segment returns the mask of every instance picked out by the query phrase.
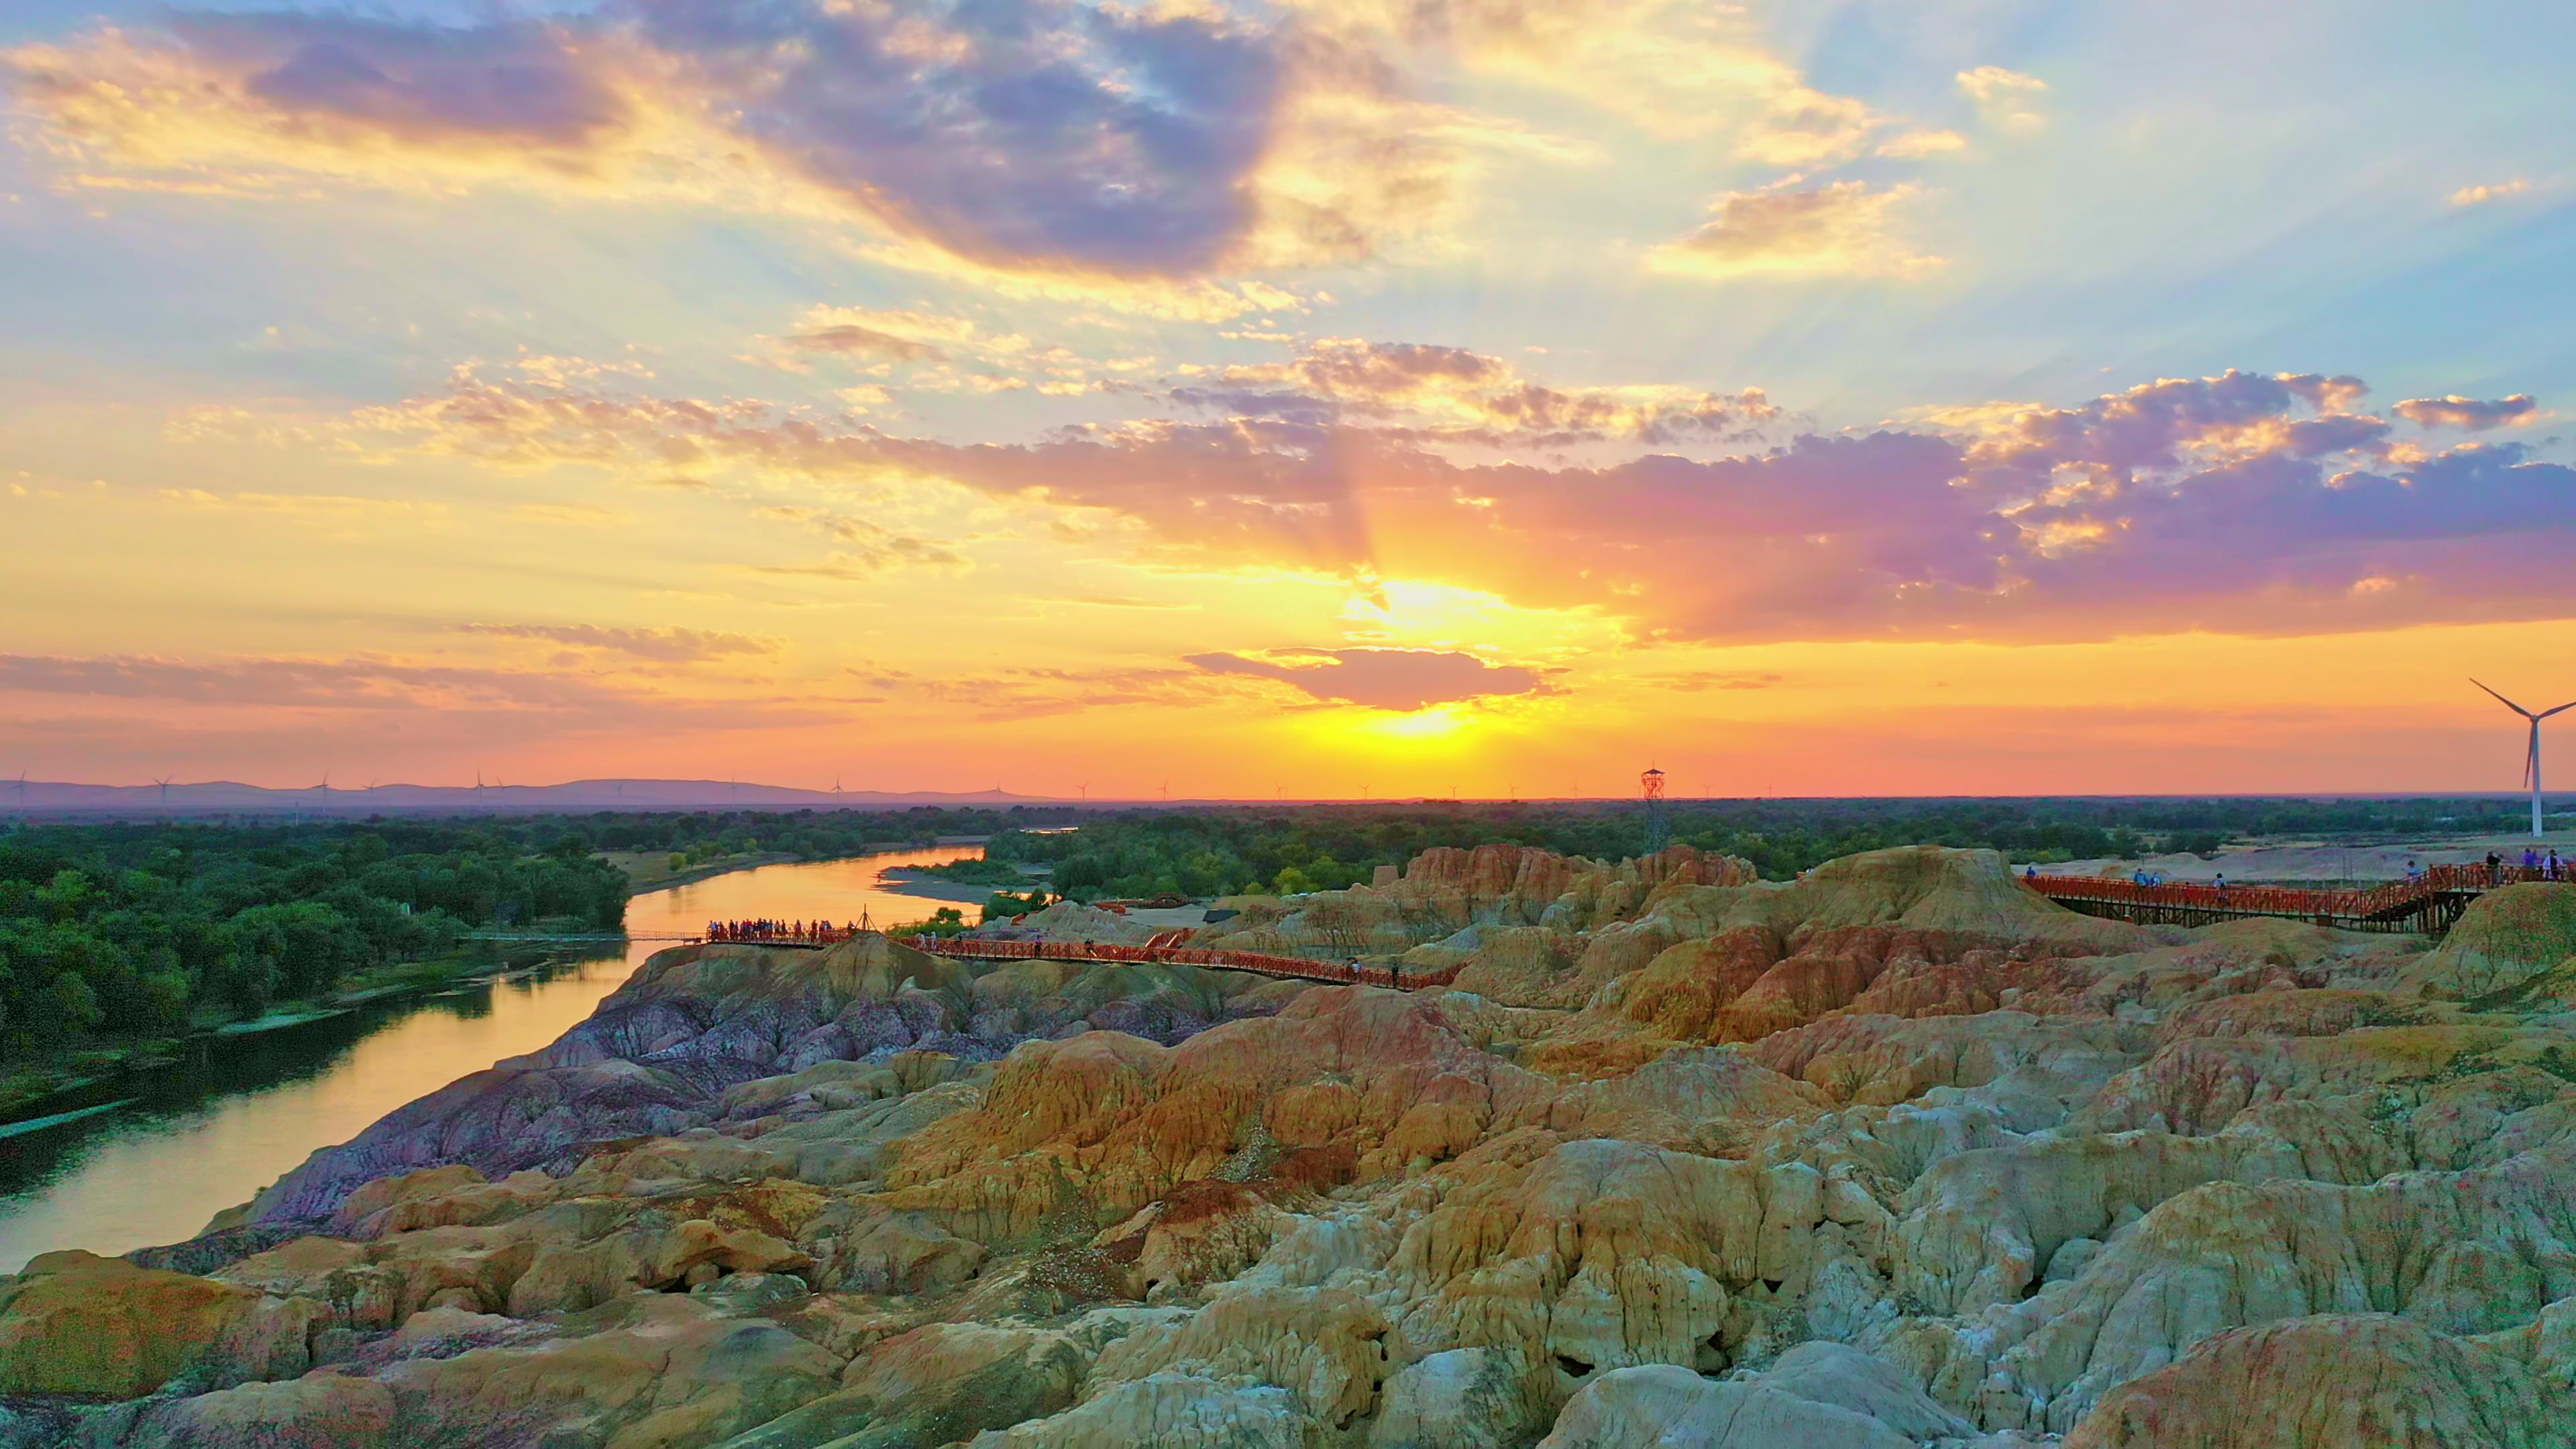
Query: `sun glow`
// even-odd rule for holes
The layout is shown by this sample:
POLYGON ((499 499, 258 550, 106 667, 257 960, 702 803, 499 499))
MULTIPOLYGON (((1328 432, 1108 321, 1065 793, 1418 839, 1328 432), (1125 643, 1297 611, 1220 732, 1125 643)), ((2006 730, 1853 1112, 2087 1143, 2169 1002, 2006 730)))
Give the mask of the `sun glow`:
POLYGON ((1451 738, 1465 730, 1469 722, 1463 711, 1453 705, 1442 705, 1403 714, 1381 716, 1361 726, 1364 731, 1380 738, 1399 741, 1418 742, 1451 738))

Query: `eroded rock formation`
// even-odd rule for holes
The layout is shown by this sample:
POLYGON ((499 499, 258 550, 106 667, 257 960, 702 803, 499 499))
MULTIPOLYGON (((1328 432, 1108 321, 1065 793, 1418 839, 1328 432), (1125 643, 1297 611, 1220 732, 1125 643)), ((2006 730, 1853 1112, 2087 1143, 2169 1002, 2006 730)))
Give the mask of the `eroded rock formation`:
MULTIPOLYGON (((718 945, 663 953, 563 1041, 437 1092, 291 1173, 225 1231, 150 1258, 194 1273, 56 1254, 0 1287, 2 1444, 720 1447, 1217 1446, 2083 1446, 2568 1446, 2576 1412, 2576 1021, 2561 996, 2560 898, 2501 892, 2439 946, 2270 921, 2166 932, 2071 915, 2019 887, 1991 854, 1920 849, 1856 856, 1782 885, 1683 850, 1614 868, 1497 846, 1425 856, 1392 881, 1290 901, 1240 901, 1200 938, 1273 951, 1362 952, 1461 969, 1455 988, 1406 994, 1161 968, 962 964, 869 939, 817 954, 718 945)), ((1116 928, 1063 911, 1018 927, 1059 936, 1116 928)))

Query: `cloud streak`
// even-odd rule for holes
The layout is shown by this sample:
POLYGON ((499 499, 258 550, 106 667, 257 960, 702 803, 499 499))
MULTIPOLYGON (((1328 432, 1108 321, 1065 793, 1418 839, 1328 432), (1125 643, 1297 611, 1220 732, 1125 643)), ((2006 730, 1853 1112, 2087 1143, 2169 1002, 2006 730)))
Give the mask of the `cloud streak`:
POLYGON ((1210 673, 1252 676, 1281 682, 1321 702, 1354 704, 1387 711, 1413 712, 1438 704, 1546 692, 1546 682, 1538 671, 1518 665, 1494 665, 1475 655, 1458 651, 1353 648, 1273 651, 1272 658, 1254 658, 1227 652, 1188 655, 1185 662, 1210 673))
POLYGON ((2474 432, 2524 424, 2538 419, 2538 406, 2530 395, 2518 394, 2494 401, 2483 401, 2454 394, 2438 398, 2420 398, 2401 401, 2392 408, 2399 415, 2428 428, 2445 427, 2474 432))
POLYGON ((1555 388, 1528 378, 1507 361, 1455 347, 1342 338, 1317 341, 1287 363, 1232 366, 1215 372, 1213 384, 1176 387, 1169 396, 1187 408, 1311 425, 1335 423, 1428 442, 1471 443, 1500 448, 1552 448, 1611 441, 1677 447, 1713 441, 1740 440, 1780 415, 1758 388, 1728 396, 1670 386, 1555 388))
POLYGON ((453 632, 501 638, 548 642, 563 646, 624 654, 638 658, 671 663, 700 662, 732 656, 775 654, 779 641, 737 633, 676 627, 624 628, 589 625, 502 624, 469 622, 452 625, 453 632))
POLYGON ((1697 230, 1650 253, 1649 265, 1657 271, 1721 280, 1750 277, 1836 275, 1912 277, 1940 269, 1946 259, 1916 251, 1902 237, 1902 218, 1924 193, 1913 183, 1882 187, 1852 180, 1761 191, 1724 193, 1711 202, 1709 219, 1697 230))

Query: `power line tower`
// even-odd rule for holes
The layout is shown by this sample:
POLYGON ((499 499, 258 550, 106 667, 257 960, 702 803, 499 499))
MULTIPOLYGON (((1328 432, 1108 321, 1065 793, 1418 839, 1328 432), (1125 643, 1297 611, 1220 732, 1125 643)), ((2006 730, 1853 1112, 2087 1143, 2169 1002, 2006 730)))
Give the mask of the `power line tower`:
POLYGON ((1665 775, 1659 768, 1651 768, 1641 774, 1641 797, 1645 810, 1645 855, 1660 853, 1669 842, 1669 825, 1665 809, 1665 775))

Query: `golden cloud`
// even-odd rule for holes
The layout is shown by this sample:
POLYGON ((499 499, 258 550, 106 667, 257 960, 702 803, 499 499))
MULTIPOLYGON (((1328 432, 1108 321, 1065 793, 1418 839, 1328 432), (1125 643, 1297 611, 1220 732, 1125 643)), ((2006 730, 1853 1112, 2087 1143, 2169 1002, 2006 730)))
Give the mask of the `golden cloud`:
POLYGON ((2002 130, 2030 133, 2044 129, 2049 122, 2039 98, 2048 88, 2045 80, 1991 64, 1957 73, 1956 80, 1961 90, 1977 105, 1988 124, 2002 130))
POLYGON ((1945 258, 1918 252, 1897 234, 1902 214, 1925 193, 1914 183, 1878 188, 1856 180, 1773 190, 1724 193, 1711 204, 1711 218, 1690 236, 1654 249, 1647 258, 1651 269, 1672 274, 1720 279, 1760 276, 1838 275, 1916 277, 1945 266, 1945 258))
POLYGON ((2531 190, 2530 182, 2521 178, 2513 178, 2502 182, 2464 186, 2450 194, 2448 201, 2451 206, 2464 208, 2507 199, 2524 194, 2531 190))

